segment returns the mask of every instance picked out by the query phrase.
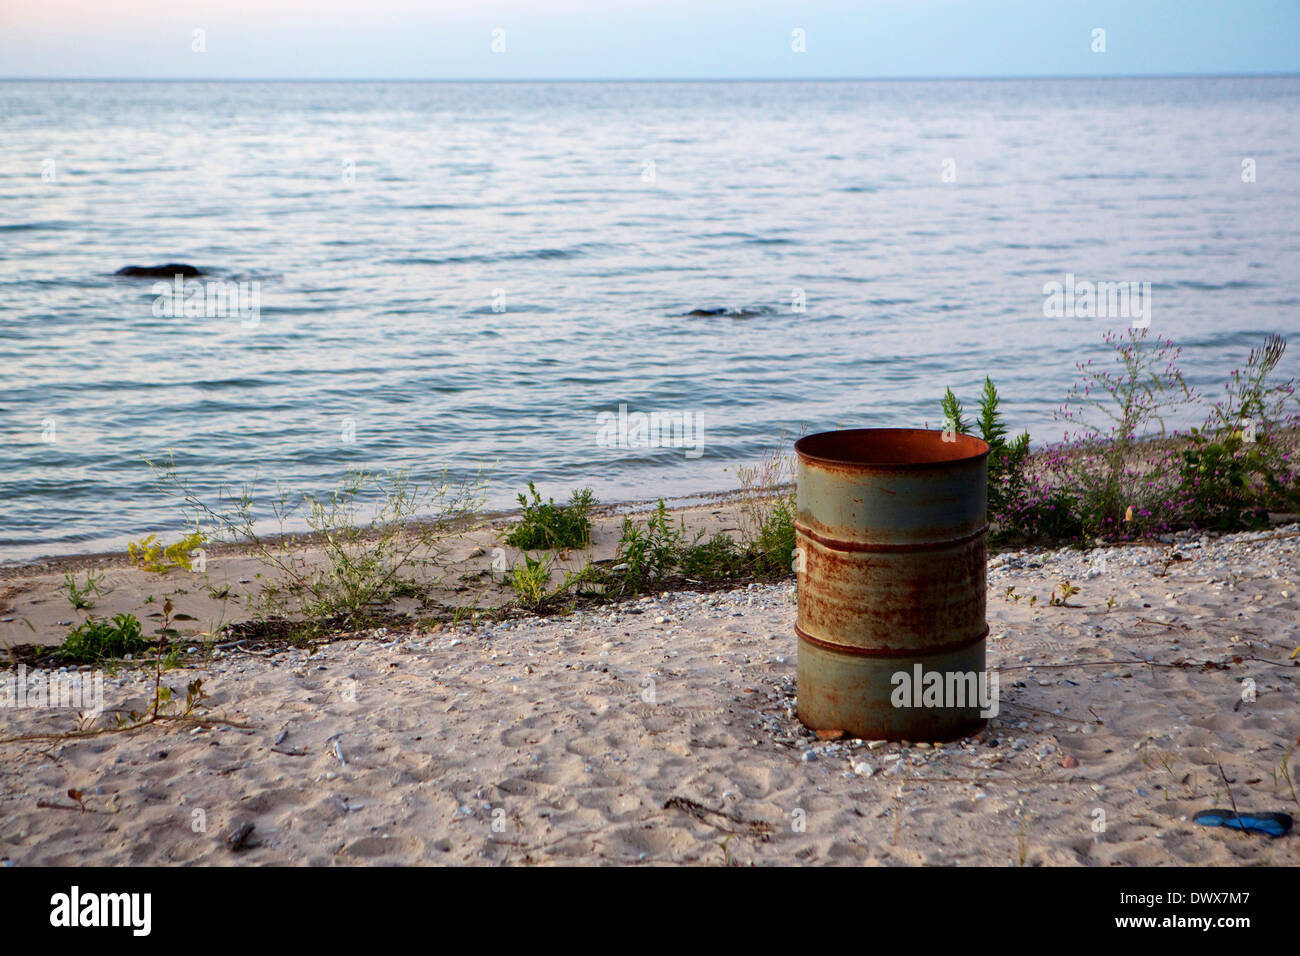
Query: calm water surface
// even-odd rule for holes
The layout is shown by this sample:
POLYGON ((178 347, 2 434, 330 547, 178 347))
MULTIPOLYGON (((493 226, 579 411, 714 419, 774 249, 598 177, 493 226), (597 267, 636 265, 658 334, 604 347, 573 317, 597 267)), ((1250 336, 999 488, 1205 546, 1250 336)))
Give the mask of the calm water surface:
MULTIPOLYGON (((1045 441, 1061 435, 1053 417, 1080 358, 1102 355, 1101 334, 1124 320, 1043 317, 1043 284, 1063 277, 1151 282, 1153 329, 1180 342, 1191 379, 1212 392, 1264 331, 1300 332, 1300 79, 836 83, 0 83, 0 560, 113 548, 146 531, 179 532, 178 514, 141 461, 173 451, 184 472, 205 488, 262 476, 302 489, 326 489, 350 468, 493 469, 491 505, 508 505, 529 478, 556 497, 590 484, 604 501, 732 488, 735 468, 804 428, 932 423, 945 385, 973 399, 986 372, 1000 385, 1011 422, 1045 441), (152 282, 112 276, 121 265, 188 261, 223 279, 260 283, 260 321, 155 316, 152 282), (599 446, 597 416, 626 404, 631 412, 690 412, 701 420, 705 452, 599 446), (1256 182, 1242 183, 1244 158, 1255 160, 1256 182)), ((1283 371, 1300 369, 1300 341, 1283 371)))

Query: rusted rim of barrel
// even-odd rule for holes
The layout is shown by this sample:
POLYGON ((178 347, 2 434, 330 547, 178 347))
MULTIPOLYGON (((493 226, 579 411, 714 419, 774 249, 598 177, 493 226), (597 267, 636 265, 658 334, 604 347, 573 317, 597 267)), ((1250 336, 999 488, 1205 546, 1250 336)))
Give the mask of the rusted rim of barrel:
POLYGON ((839 468, 867 470, 901 470, 934 469, 974 463, 986 458, 991 448, 987 443, 970 435, 956 434, 951 442, 943 439, 944 432, 936 430, 896 428, 864 428, 829 431, 808 435, 795 442, 794 449, 801 460, 839 468))

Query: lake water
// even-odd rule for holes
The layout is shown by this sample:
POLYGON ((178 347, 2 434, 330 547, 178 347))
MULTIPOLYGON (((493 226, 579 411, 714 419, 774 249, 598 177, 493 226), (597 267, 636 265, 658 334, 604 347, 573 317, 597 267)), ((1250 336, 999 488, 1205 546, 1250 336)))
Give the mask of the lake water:
MULTIPOLYGON (((297 489, 326 489, 350 468, 492 469, 491 505, 507 505, 530 478, 556 498, 587 484, 605 501, 733 488, 734 468, 806 429, 938 422, 937 399, 948 384, 972 403, 987 372, 1003 391, 1009 420, 1041 442, 1061 437, 1053 417, 1080 359, 1103 356, 1102 332, 1131 324, 1121 317, 1044 316, 1044 284, 1057 280, 1150 282, 1152 329, 1181 343, 1189 377, 1212 392, 1265 331, 1300 332, 1300 78, 1277 79, 766 83, 0 83, 0 559, 112 549, 149 530, 177 536, 179 515, 141 460, 174 452, 181 469, 205 489, 261 476, 297 489), (113 276, 121 265, 187 262, 258 293, 258 314, 166 315, 152 281, 113 276), (699 447, 625 448, 597 438, 622 404, 629 413, 691 414, 699 447)), ((1296 375, 1300 342, 1283 369, 1296 375)))

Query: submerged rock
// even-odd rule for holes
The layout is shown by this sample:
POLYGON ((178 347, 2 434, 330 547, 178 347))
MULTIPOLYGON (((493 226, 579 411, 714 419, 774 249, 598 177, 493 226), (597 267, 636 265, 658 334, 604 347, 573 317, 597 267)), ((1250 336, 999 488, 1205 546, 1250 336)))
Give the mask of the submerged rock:
POLYGON ((171 278, 176 275, 180 275, 184 277, 195 277, 205 275, 203 271, 191 265, 176 263, 165 264, 165 265, 148 266, 128 265, 116 271, 115 275, 131 277, 150 278, 171 278))
POLYGON ((697 308, 683 314, 687 317, 718 317, 741 318, 752 318, 768 314, 768 310, 760 308, 724 308, 697 308))

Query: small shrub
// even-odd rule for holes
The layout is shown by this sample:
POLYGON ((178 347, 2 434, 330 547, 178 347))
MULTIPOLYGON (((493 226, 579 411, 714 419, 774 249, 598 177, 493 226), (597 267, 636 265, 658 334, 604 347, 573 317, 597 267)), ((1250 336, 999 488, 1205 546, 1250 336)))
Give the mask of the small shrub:
POLYGON ((521 604, 531 609, 539 608, 549 592, 547 588, 551 570, 550 560, 537 559, 524 555, 524 565, 516 565, 511 568, 507 580, 521 604))
POLYGON ((1268 513, 1261 500, 1260 489, 1252 488, 1252 480, 1262 481, 1270 492, 1281 493, 1281 484, 1274 475, 1265 451, 1259 446, 1246 445, 1238 432, 1214 439, 1199 435, 1194 438, 1195 446, 1183 452, 1180 474, 1182 489, 1186 495, 1185 512, 1198 527, 1220 530, 1258 529, 1268 526, 1268 513))
POLYGON ((773 506, 759 530, 756 540, 752 542, 748 550, 752 568, 755 574, 760 576, 782 574, 789 574, 796 546, 794 505, 788 500, 781 500, 773 506))
POLYGON ((644 530, 629 516, 624 518, 621 537, 616 554, 616 561, 625 567, 621 579, 623 593, 641 593, 668 577, 680 564, 685 549, 683 545, 685 534, 684 519, 674 528, 662 499, 647 518, 644 530))
POLYGON ((69 633, 59 651, 60 656, 67 661, 78 663, 96 663, 104 660, 124 657, 128 654, 136 654, 149 648, 149 642, 143 638, 141 622, 130 614, 118 614, 111 621, 90 618, 69 633))
POLYGON ((75 573, 65 573, 65 584, 58 590, 62 591, 76 610, 87 610, 93 608, 97 598, 111 593, 111 589, 106 590, 102 587, 103 575, 97 576, 88 571, 86 575, 86 581, 84 586, 78 585, 75 573))
POLYGON ((574 491, 567 505, 556 505, 553 498, 543 503, 534 485, 531 481, 528 485, 532 500, 523 494, 517 495, 522 510, 520 521, 505 538, 506 543, 521 550, 584 548, 590 544, 590 512, 597 503, 591 488, 574 491))
POLYGON ((1287 346, 1286 339, 1271 333, 1261 346, 1250 351, 1245 368, 1233 369, 1224 387, 1226 396, 1212 406, 1203 431, 1221 432, 1249 428, 1269 434, 1284 417, 1294 423, 1295 413, 1287 414, 1286 407, 1298 401, 1294 379, 1277 385, 1269 384, 1268 380, 1279 364, 1287 346))
POLYGON ((944 430, 960 434, 969 434, 969 425, 965 420, 963 406, 949 386, 941 401, 942 418, 944 430))
POLYGON ((1108 331, 1103 340, 1111 347, 1118 370, 1093 365, 1092 359, 1075 364, 1081 376, 1056 416, 1076 429, 1063 490, 1077 503, 1084 534, 1090 538, 1114 538, 1131 506, 1146 522, 1145 530, 1165 530, 1168 509, 1161 507, 1162 486, 1147 475, 1161 472, 1143 459, 1137 447, 1139 439, 1166 434, 1165 419, 1179 406, 1198 401, 1176 364, 1182 351, 1170 339, 1148 338, 1149 329, 1129 329, 1124 337, 1108 331))
POLYGON ((1234 369, 1225 385, 1226 397, 1213 405, 1202 428, 1192 430, 1192 448, 1181 452, 1180 489, 1188 516, 1196 526, 1226 531, 1267 526, 1269 509, 1287 510, 1297 503, 1294 471, 1277 433, 1282 424, 1295 424, 1295 415, 1285 410, 1295 399, 1295 381, 1273 384, 1268 381, 1285 352, 1286 342, 1280 336, 1270 335, 1262 346, 1251 350, 1245 368, 1234 369))
POLYGON ((1077 510, 1077 502, 1062 492, 1031 482, 1022 496, 1009 501, 998 516, 999 528, 991 537, 994 541, 1020 540, 1057 541, 1078 539, 1083 533, 1083 522, 1077 510))
POLYGON ((745 556, 740 552, 731 536, 725 533, 718 533, 709 538, 705 543, 693 543, 683 551, 681 559, 681 571, 689 577, 707 580, 718 580, 736 577, 745 566, 745 556))
MULTIPOLYGON (((993 540, 1040 535, 1047 526, 1055 533, 1072 524, 1068 516, 1068 502, 1062 497, 1036 493, 1026 469, 1030 452, 1030 437, 1027 430, 1009 441, 1000 408, 1001 397, 987 375, 979 402, 980 414, 976 424, 979 437, 989 445, 987 497, 989 518, 997 527, 993 540)), ((949 387, 941 403, 945 429, 967 434, 962 405, 949 387)))
POLYGON ((182 500, 188 520, 211 531, 214 537, 246 545, 271 578, 252 602, 273 619, 301 618, 301 634, 309 635, 323 626, 350 627, 378 616, 394 598, 410 590, 412 575, 441 556, 445 539, 458 530, 468 530, 482 503, 485 478, 482 472, 462 481, 449 481, 446 472, 425 482, 414 480, 406 469, 377 475, 362 471, 348 472, 339 487, 320 497, 306 492, 295 499, 279 487, 269 504, 270 517, 279 523, 279 538, 268 536, 260 527, 264 516, 258 514, 252 484, 236 492, 221 487, 216 505, 210 505, 179 475, 170 460, 165 467, 150 463, 165 491, 182 500), (323 556, 320 562, 307 562, 285 535, 290 522, 302 521, 315 536, 323 556))
POLYGON ((797 464, 795 456, 776 448, 753 466, 740 466, 736 472, 742 486, 738 498, 742 549, 753 561, 756 557, 765 566, 789 568, 793 547, 793 524, 796 512, 796 480, 797 464), (782 556, 775 553, 785 543, 787 525, 789 545, 782 556))
POLYGON ((1063 579, 1052 592, 1049 598, 1049 605, 1056 607, 1072 607, 1067 602, 1069 598, 1080 592, 1080 588, 1074 585, 1067 579, 1063 579))
POLYGON ((1009 442, 1006 437, 1007 433, 999 406, 1001 398, 990 378, 986 377, 980 400, 980 414, 978 425, 980 436, 990 447, 988 462, 988 503, 990 512, 999 517, 1005 513, 1012 504, 1024 500, 1028 488, 1025 467, 1029 454, 1030 435, 1026 430, 1009 442))

